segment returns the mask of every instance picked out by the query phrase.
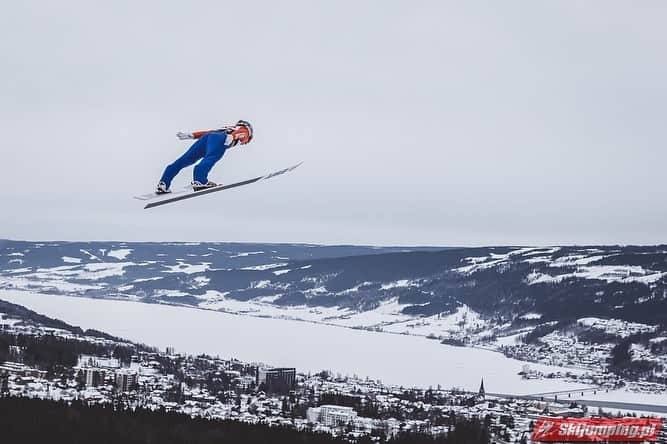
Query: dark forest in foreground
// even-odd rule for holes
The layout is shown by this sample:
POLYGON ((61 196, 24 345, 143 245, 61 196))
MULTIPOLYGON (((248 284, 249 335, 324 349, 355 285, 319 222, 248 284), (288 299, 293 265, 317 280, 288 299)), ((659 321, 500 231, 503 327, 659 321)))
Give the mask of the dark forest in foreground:
MULTIPOLYGON (((340 444, 350 442, 325 434, 259 424, 249 424, 233 421, 217 421, 191 418, 187 415, 145 410, 115 410, 111 407, 95 406, 90 407, 77 402, 68 405, 61 402, 9 397, 0 399, 0 437, 2 442, 17 444, 79 443, 118 444, 206 444, 210 443, 239 444, 289 443, 294 444, 340 444)), ((392 444, 485 444, 489 442, 488 432, 481 422, 460 420, 446 437, 435 438, 412 434, 402 435, 384 442, 392 444)), ((371 442, 371 437, 365 437, 356 442, 365 444, 371 442)))

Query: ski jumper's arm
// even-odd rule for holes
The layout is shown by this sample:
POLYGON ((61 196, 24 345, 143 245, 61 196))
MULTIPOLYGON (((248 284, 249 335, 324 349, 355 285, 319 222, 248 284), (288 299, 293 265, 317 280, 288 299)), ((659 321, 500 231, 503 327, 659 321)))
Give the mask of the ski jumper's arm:
POLYGON ((192 133, 194 139, 198 139, 204 135, 209 134, 215 132, 219 132, 224 131, 227 129, 225 128, 220 128, 222 129, 218 129, 206 130, 196 131, 192 133))
POLYGON ((229 127, 224 127, 222 128, 209 130, 205 130, 190 132, 178 132, 177 137, 182 140, 189 139, 198 139, 204 135, 216 132, 227 131, 229 127))

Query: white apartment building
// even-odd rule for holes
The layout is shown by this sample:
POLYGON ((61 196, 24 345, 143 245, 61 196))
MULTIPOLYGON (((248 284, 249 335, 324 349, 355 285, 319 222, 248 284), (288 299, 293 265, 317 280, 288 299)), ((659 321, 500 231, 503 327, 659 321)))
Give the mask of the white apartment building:
POLYGON ((357 414, 353 408, 349 407, 333 405, 324 405, 314 408, 309 408, 307 412, 307 418, 310 423, 320 423, 329 427, 335 427, 348 424, 357 418, 357 414))

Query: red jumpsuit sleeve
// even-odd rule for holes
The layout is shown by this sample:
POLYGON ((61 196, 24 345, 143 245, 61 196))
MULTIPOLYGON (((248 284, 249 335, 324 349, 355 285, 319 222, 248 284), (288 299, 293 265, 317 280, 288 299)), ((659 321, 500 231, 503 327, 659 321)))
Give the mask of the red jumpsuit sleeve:
POLYGON ((217 130, 202 130, 200 131, 196 131, 192 133, 194 139, 197 139, 203 136, 212 132, 214 132, 217 130))

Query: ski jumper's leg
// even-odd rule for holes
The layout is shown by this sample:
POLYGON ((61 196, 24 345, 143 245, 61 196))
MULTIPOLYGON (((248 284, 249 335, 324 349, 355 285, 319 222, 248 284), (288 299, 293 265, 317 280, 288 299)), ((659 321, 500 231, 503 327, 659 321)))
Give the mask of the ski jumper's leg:
POLYGON ((205 157, 194 167, 194 180, 204 184, 208 183, 208 174, 213 166, 222 158, 226 149, 225 142, 227 135, 224 133, 210 133, 207 137, 205 157))
POLYGON ((183 155, 171 164, 167 166, 160 181, 165 183, 168 189, 169 188, 174 177, 184 168, 193 164, 206 155, 206 142, 209 135, 205 135, 197 140, 183 155))

